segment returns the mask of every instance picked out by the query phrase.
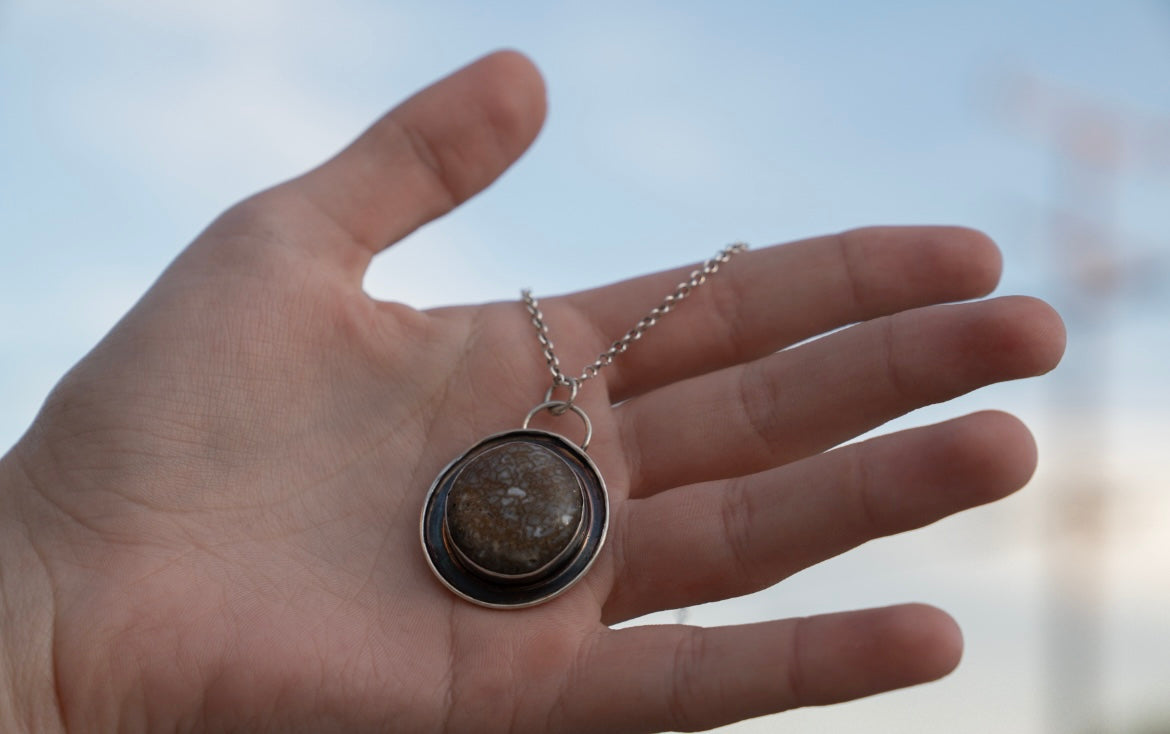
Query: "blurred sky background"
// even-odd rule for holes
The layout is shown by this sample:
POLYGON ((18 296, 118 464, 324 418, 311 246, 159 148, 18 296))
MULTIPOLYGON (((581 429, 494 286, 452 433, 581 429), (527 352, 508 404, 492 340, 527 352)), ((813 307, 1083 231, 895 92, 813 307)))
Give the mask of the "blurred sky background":
POLYGON ((118 318, 188 241, 225 206, 328 157, 400 98, 477 56, 504 45, 528 52, 547 76, 549 121, 531 152, 495 186, 445 220, 427 227, 376 261, 365 283, 372 294, 418 305, 515 298, 522 286, 546 295, 704 258, 737 238, 761 245, 874 223, 962 223, 987 230, 1006 251, 1002 293, 1027 292, 1050 298, 1071 322, 1066 365, 1048 378, 999 387, 896 421, 887 431, 991 406, 1015 411, 1033 426, 1041 446, 1041 470, 1028 489, 1009 500, 909 535, 878 541, 751 597, 688 610, 688 623, 713 625, 908 601, 930 601, 952 611, 966 632, 967 652, 959 671, 939 683, 836 707, 799 711, 728 727, 727 732, 1169 732, 1170 717, 1170 495, 1168 485, 1170 258, 1170 2, 1139 0, 928 2, 775 2, 405 3, 368 0, 93 0, 0 0, 0 452, 19 438, 51 386, 118 318))

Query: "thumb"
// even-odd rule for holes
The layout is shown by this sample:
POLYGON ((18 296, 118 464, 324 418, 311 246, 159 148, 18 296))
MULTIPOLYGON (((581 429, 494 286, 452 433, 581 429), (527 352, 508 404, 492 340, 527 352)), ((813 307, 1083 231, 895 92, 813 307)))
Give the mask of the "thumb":
MULTIPOLYGON (((385 115, 340 153, 317 168, 281 186, 323 212, 350 236, 347 245, 359 249, 362 268, 370 257, 427 222, 441 216, 489 185, 526 150, 543 124, 546 107, 544 85, 538 70, 525 56, 510 50, 488 55, 424 89, 385 115)), ((305 247, 338 248, 337 241, 302 242, 305 247)))

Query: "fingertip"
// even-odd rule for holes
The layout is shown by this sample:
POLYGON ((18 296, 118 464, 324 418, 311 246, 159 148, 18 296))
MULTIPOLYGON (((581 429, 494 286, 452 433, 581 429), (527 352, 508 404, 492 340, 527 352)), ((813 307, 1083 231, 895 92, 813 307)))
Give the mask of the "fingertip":
POLYGON ((498 67, 498 73, 525 85, 528 90, 541 104, 539 108, 543 109, 546 90, 543 76, 535 62, 526 54, 516 49, 510 48, 501 48, 486 54, 477 62, 498 67))
POLYGON ((926 242, 931 246, 921 256, 931 256, 933 263, 931 272, 940 282, 949 284, 956 299, 968 299, 986 296, 998 286, 1002 272, 1003 260, 1001 250, 990 236, 978 229, 951 225, 923 227, 926 242))
POLYGON ((825 705, 933 681, 946 675, 958 666, 963 646, 962 634, 954 620, 944 611, 926 604, 912 603, 808 618, 803 650, 816 650, 815 659, 810 652, 802 664, 800 689, 797 696, 801 705, 825 705))
POLYGON ((902 685, 912 685, 939 679, 953 671, 961 660, 964 644, 961 628, 948 613, 932 605, 921 603, 913 603, 886 608, 890 614, 886 618, 887 628, 885 632, 890 643, 903 652, 903 665, 899 672, 903 677, 902 685))
POLYGON ((1007 296, 979 304, 976 321, 969 322, 974 326, 964 337, 966 343, 961 351, 968 365, 987 372, 983 379, 991 381, 1039 376, 1052 370, 1060 362, 1065 346, 1065 330, 1061 318, 1049 304, 1037 298, 1026 296, 1007 296))
POLYGON ((976 419, 983 422, 985 434, 998 439, 994 446, 986 447, 986 460, 999 460, 1001 468, 1001 480, 1004 487, 1010 492, 1023 487, 1031 478, 1035 471, 1038 460, 1038 451, 1036 441, 1031 431, 1019 418, 1006 412, 994 410, 976 414, 976 419))
POLYGON ((987 295, 999 284, 1003 260, 999 248, 989 236, 978 230, 958 226, 931 225, 927 226, 870 226, 840 233, 837 240, 849 246, 853 253, 849 260, 857 294, 867 303, 886 303, 896 306, 886 312, 935 303, 967 300, 987 295), (867 278, 856 277, 864 273, 867 278))
POLYGON ((1037 364, 1045 374, 1055 368, 1062 359, 1067 343, 1067 331, 1063 319, 1053 306, 1043 300, 1029 296, 1016 296, 1020 301, 1028 304, 1034 323, 1035 342, 1037 349, 1037 364))
POLYGON ((968 479, 963 482, 966 507, 999 500, 1025 486, 1034 473, 1037 463, 1037 449, 1035 439, 1026 425, 1014 415, 990 409, 948 422, 949 431, 942 433, 944 444, 936 447, 935 454, 937 466, 944 469, 947 477, 968 479))
POLYGON ((1032 338, 1033 354, 1035 361, 1036 374, 1047 373, 1056 367, 1063 356, 1066 345, 1067 335, 1063 320, 1055 308, 1041 299, 1029 296, 1015 296, 1019 303, 1026 306, 1030 321, 1030 334, 1032 338))
POLYGON ((1000 280, 1003 264, 1002 253, 993 239, 981 230, 957 225, 923 225, 908 227, 874 227, 862 229, 880 240, 895 238, 912 246, 908 252, 919 264, 917 268, 922 276, 948 288, 954 299, 967 299, 985 296, 994 290, 1000 280))
POLYGON ((515 131, 517 140, 522 142, 522 149, 531 143, 542 126, 547 113, 547 92, 543 76, 531 58, 518 50, 506 48, 489 53, 468 66, 476 67, 490 84, 496 87, 491 98, 496 104, 486 110, 498 130, 515 131))
POLYGON ((972 297, 984 296, 992 292, 997 286, 1002 275, 1003 261, 1002 252, 994 240, 988 235, 980 230, 964 227, 953 226, 947 228, 949 244, 956 251, 955 258, 970 289, 972 297))

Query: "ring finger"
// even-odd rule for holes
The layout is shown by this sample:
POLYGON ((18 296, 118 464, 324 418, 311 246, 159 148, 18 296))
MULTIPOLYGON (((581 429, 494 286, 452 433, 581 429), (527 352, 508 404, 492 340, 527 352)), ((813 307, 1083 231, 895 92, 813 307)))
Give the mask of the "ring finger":
POLYGON ((875 538, 922 526, 961 510, 998 499, 1023 486, 1035 467, 1035 446, 1028 431, 1015 417, 991 411, 872 439, 760 474, 691 486, 625 504, 621 533, 615 538, 616 579, 603 615, 608 624, 662 609, 677 608, 746 594, 767 587, 800 570, 875 538))

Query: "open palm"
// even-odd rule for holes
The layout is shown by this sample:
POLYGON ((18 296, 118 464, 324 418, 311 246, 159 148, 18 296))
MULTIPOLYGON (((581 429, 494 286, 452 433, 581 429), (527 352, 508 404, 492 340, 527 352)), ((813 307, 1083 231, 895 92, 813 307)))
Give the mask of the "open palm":
MULTIPOLYGON (((76 731, 341 731, 608 732, 703 728, 786 708, 844 700, 941 676, 956 664, 962 643, 950 618, 933 608, 914 605, 720 629, 607 626, 645 613, 745 594, 879 535, 916 527, 1022 487, 1035 463, 1027 430, 1012 417, 991 412, 825 451, 893 417, 992 382, 1037 374, 1054 366, 1064 342, 1059 320, 1045 304, 1024 297, 938 306, 983 295, 995 286, 1000 262, 995 247, 980 234, 953 228, 872 228, 741 254, 584 390, 579 400, 596 425, 590 452, 608 483, 612 512, 609 542, 584 581, 548 604, 516 611, 484 610, 452 595, 431 575, 420 549, 418 523, 424 494, 440 468, 489 433, 516 427, 550 382, 531 326, 520 302, 420 311, 365 296, 360 279, 374 254, 488 185, 533 139, 545 114, 542 82, 525 58, 505 52, 484 59, 406 101, 329 163, 230 209, 188 248, 117 327, 55 390, 32 429, 5 460, 29 483, 15 499, 52 584, 54 683, 63 726, 76 731)), ((543 301, 565 365, 585 365, 687 275, 684 269, 543 301)), ((579 424, 557 418, 548 426, 576 440, 579 424)))

